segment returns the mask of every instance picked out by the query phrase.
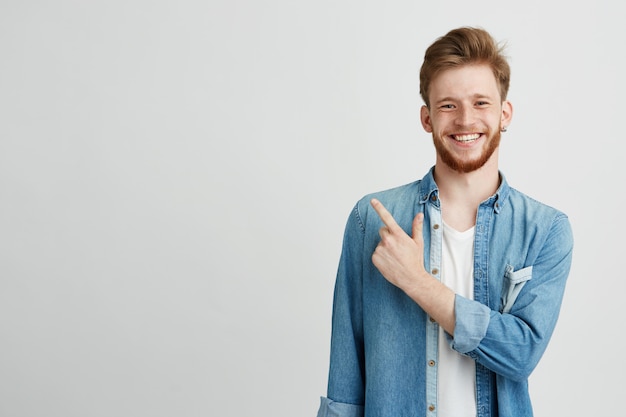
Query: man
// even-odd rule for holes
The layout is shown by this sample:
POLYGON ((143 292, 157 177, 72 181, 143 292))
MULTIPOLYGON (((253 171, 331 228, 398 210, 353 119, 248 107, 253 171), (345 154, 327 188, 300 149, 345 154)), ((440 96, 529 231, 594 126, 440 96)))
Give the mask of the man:
POLYGON ((500 137, 512 120, 513 108, 507 97, 511 72, 501 49, 486 30, 465 27, 451 31, 428 47, 420 74, 420 93, 425 104, 421 109, 421 125, 432 135, 436 151, 436 163, 420 181, 364 197, 354 207, 347 222, 334 295, 330 366, 327 397, 322 397, 317 417, 486 416, 532 416, 527 380, 544 352, 556 324, 572 258, 573 236, 566 214, 534 200, 510 187, 497 165, 500 137))

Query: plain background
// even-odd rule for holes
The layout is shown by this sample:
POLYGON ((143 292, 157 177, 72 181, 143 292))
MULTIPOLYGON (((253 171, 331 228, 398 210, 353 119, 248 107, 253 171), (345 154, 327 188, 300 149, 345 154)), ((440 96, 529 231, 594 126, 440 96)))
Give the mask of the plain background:
POLYGON ((343 229, 350 209, 362 195, 420 179, 434 161, 432 142, 419 123, 418 73, 426 46, 449 30, 462 25, 481 26, 506 43, 513 72, 510 94, 516 113, 501 146, 501 167, 511 185, 569 214, 575 234, 575 257, 559 324, 546 354, 530 380, 536 416, 623 416, 625 362, 622 343, 624 284, 623 252, 625 65, 622 57, 626 35, 618 2, 380 1, 202 0, 1 1, 0 6, 0 417, 314 416, 326 386, 332 294, 343 229))

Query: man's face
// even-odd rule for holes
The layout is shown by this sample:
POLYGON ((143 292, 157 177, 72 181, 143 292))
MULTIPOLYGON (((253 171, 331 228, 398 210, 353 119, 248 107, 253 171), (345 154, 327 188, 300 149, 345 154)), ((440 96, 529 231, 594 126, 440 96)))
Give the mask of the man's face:
POLYGON ((425 130, 432 133, 438 159, 455 171, 462 173, 472 172, 482 167, 493 155, 499 145, 501 126, 508 126, 513 111, 510 103, 501 101, 497 83, 489 65, 470 65, 458 68, 446 70, 432 80, 429 93, 430 109, 423 107, 421 113, 421 119, 425 130))

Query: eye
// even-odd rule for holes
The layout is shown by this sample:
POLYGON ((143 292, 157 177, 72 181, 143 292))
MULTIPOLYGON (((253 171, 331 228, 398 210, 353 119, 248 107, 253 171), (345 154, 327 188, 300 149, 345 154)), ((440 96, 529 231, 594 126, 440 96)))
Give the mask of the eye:
POLYGON ((452 104, 444 104, 439 107, 441 109, 454 109, 454 105, 452 104))
POLYGON ((484 101, 482 100, 477 102, 477 106, 482 107, 489 105, 489 102, 488 101, 484 101))

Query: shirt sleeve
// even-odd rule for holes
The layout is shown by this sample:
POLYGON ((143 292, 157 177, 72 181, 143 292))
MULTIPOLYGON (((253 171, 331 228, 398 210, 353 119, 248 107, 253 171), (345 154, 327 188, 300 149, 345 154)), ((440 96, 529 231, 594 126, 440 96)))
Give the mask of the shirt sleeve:
POLYGON ((572 261, 573 237, 568 219, 563 215, 555 218, 536 258, 532 259, 532 279, 527 280, 512 304, 501 310, 496 310, 478 302, 457 295, 455 299, 455 313, 456 317, 454 337, 450 339, 450 346, 459 352, 468 355, 495 373, 510 379, 520 381, 527 379, 538 363, 546 348, 556 325, 572 261))
POLYGON ((329 399, 325 397, 321 397, 320 406, 316 417, 363 417, 364 413, 364 406, 336 402, 329 399))
POLYGON ((486 335, 490 320, 491 309, 483 304, 470 300, 457 294, 455 298, 455 314, 458 318, 455 324, 454 337, 451 341, 451 347, 455 350, 464 354, 475 350, 486 335))
MULTIPOLYGON (((343 246, 335 284, 333 304, 329 376, 327 396, 340 403, 357 404, 364 404, 365 399, 363 325, 362 286, 362 265, 364 229, 359 216, 357 205, 349 217, 345 230, 343 246)), ((345 414, 351 416, 354 414, 345 414)))

